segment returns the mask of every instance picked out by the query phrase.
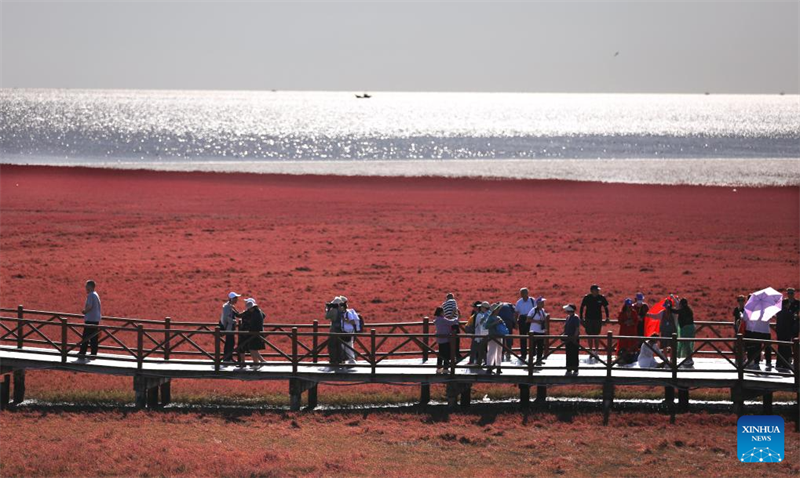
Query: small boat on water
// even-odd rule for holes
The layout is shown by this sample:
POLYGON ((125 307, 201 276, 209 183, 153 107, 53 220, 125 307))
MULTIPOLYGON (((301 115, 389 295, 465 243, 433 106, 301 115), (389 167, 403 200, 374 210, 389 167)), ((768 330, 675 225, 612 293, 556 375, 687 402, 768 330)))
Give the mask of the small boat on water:
POLYGON ((373 97, 366 92, 361 95, 356 94, 355 97, 361 99, 367 99, 373 97))

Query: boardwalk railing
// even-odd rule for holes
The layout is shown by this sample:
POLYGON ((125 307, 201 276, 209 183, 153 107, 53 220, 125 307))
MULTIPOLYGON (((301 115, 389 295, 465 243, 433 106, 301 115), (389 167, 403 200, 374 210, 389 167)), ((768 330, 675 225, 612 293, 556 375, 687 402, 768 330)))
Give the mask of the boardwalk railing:
MULTIPOLYGON (((227 336, 235 335, 237 344, 244 340, 263 345, 262 356, 268 360, 267 367, 291 365, 294 374, 300 366, 329 361, 328 345, 331 340, 339 341, 357 362, 352 367, 368 367, 374 375, 378 368, 436 368, 436 360, 428 360, 437 353, 435 346, 437 335, 430 333, 431 324, 427 317, 418 322, 375 323, 365 332, 353 334, 333 333, 320 328, 318 321, 308 324, 265 324, 264 332, 257 334, 235 331, 223 331, 215 324, 183 321, 104 317, 103 324, 97 327, 98 350, 104 352, 103 359, 135 362, 138 370, 148 363, 176 361, 186 364, 213 364, 216 371, 222 369, 224 343, 227 336), (386 359, 422 359, 414 361, 390 362, 386 359)), ((740 378, 746 373, 747 347, 771 347, 779 363, 792 363, 792 355, 800 358, 800 345, 795 337, 794 342, 749 339, 739 335, 730 338, 720 337, 716 327, 733 325, 725 322, 696 322, 718 336, 709 337, 680 338, 675 335, 659 338, 660 342, 669 344, 670 353, 659 354, 664 363, 660 370, 675 377, 677 372, 728 373, 736 369, 740 378), (686 369, 687 361, 696 357, 719 358, 726 366, 716 369, 686 369), (683 357, 678 357, 678 345, 691 342, 695 346, 683 357)), ((83 334, 82 315, 30 310, 20 307, 16 309, 0 309, 0 313, 14 310, 16 317, 0 316, 0 345, 35 349, 36 353, 60 356, 63 363, 80 348, 83 334)), ((493 340, 500 344, 504 354, 514 357, 517 363, 505 362, 501 369, 527 370, 529 376, 535 370, 564 369, 563 365, 536 365, 533 353, 534 340, 545 340, 544 358, 565 352, 563 337, 559 335, 509 335, 515 344, 527 341, 527 355, 522 355, 519 347, 507 347, 503 339, 456 332, 446 338, 451 344, 450 375, 455 373, 455 363, 470 353, 461 346, 475 339, 493 340)), ((587 339, 599 339, 600 347, 598 354, 579 344, 581 353, 592 357, 611 374, 611 370, 635 370, 620 366, 620 357, 615 356, 616 342, 621 339, 644 341, 644 337, 615 335, 610 331, 605 335, 581 336, 583 343, 587 339)), ((764 376, 793 377, 798 384, 798 362, 796 358, 793 369, 775 369, 760 372, 764 376)))

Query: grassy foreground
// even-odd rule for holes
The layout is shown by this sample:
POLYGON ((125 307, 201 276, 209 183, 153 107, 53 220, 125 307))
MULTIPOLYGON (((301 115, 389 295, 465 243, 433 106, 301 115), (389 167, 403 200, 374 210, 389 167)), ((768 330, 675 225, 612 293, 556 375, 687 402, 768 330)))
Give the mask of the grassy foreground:
POLYGON ((0 440, 3 444, 0 476, 176 476, 266 477, 277 476, 509 476, 717 476, 797 476, 800 471, 800 434, 786 433, 786 460, 781 464, 745 465, 736 460, 736 418, 728 415, 696 414, 682 416, 680 425, 669 425, 667 415, 628 413, 613 416, 609 427, 600 427, 598 413, 498 413, 485 406, 469 412, 450 413, 443 409, 427 413, 403 412, 322 412, 304 413, 270 412, 201 413, 193 412, 74 412, 20 411, 0 414, 0 440))

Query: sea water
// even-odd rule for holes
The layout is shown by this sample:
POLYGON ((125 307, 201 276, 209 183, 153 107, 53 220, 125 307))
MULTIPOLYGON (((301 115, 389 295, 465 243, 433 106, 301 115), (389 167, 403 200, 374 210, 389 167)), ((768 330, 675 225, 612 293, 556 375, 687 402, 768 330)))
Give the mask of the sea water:
POLYGON ((261 173, 530 178, 677 184, 771 185, 800 184, 800 95, 548 94, 512 93, 405 93, 375 92, 368 100, 343 92, 0 89, 0 163, 65 165, 186 171, 257 172, 261 173))

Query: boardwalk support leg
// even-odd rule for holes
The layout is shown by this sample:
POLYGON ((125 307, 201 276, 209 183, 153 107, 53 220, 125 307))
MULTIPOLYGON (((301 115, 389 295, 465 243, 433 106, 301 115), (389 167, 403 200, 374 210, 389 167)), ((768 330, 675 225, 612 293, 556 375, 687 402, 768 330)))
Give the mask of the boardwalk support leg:
POLYGON ((160 405, 163 406, 167 405, 171 403, 171 383, 169 380, 168 382, 161 384, 159 393, 160 397, 160 405))
POLYGON ((530 406, 530 385, 526 384, 519 384, 520 396, 520 407, 523 409, 528 409, 530 406))
POLYGON ((4 410, 8 408, 9 403, 10 383, 10 375, 6 374, 2 376, 2 381, 0 381, 0 410, 4 410))
POLYGON ((546 404, 547 394, 547 386, 537 385, 537 390, 536 405, 543 408, 546 404))
POLYGON ((665 387, 665 402, 667 406, 668 410, 670 414, 670 423, 673 424, 675 423, 676 408, 675 403, 675 387, 665 387))
POLYGON ((316 406, 317 396, 317 382, 294 378, 289 380, 290 404, 290 409, 293 411, 300 411, 302 404, 302 393, 309 390, 309 408, 312 408, 316 406))
POLYGON ((742 388, 737 386, 731 388, 731 399, 733 403, 732 409, 733 413, 739 417, 743 416, 744 406, 744 394, 742 388))
POLYGON ((615 389, 614 384, 610 382, 603 383, 603 424, 604 426, 608 425, 609 418, 611 409, 613 405, 614 395, 615 389))
POLYGON ((680 412, 688 412, 689 406, 689 389, 679 389, 678 391, 679 407, 680 412))
POLYGON ((170 396, 170 392, 166 391, 166 398, 164 394, 165 385, 169 391, 170 378, 160 377, 148 377, 140 375, 134 375, 134 381, 135 403, 136 408, 140 409, 149 408, 151 409, 159 406, 159 387, 162 391, 162 405, 168 403, 170 396))
POLYGON ((763 397, 763 415, 771 415, 773 412, 773 392, 764 392, 763 397))
POLYGON ((419 402, 421 406, 427 405, 430 401, 430 383, 422 383, 420 389, 420 402, 419 402))
POLYGON ((470 403, 471 393, 471 384, 465 383, 451 382, 447 384, 446 392, 448 405, 452 407, 459 403, 459 398, 462 407, 468 407, 470 403))

